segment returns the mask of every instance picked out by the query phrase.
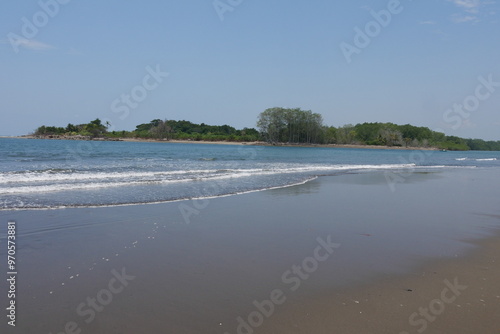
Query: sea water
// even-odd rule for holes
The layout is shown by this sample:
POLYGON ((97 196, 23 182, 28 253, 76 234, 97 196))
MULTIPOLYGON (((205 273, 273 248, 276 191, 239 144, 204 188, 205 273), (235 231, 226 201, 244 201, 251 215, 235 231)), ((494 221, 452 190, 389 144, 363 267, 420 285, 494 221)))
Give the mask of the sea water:
MULTIPOLYGON (((459 152, 331 148, 319 147, 287 147, 158 142, 120 142, 0 138, 0 210, 37 209, 120 205, 163 202, 194 198, 216 197, 288 186, 307 182, 323 175, 335 175, 339 173, 389 170, 405 172, 430 169, 469 168, 500 168, 500 152, 471 151, 459 152)), ((394 181, 388 177, 388 187, 394 181)))

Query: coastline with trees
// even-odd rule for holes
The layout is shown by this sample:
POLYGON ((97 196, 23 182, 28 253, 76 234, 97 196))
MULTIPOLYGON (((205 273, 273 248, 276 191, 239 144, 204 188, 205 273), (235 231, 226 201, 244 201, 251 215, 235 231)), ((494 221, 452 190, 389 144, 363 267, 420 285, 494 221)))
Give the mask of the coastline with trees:
POLYGON ((109 123, 104 124, 98 118, 88 123, 76 125, 70 123, 66 127, 46 126, 40 126, 32 134, 21 137, 28 138, 123 141, 159 141, 225 143, 242 143, 262 145, 291 146, 315 146, 367 148, 417 149, 456 150, 460 151, 475 150, 500 151, 500 141, 487 141, 480 139, 466 139, 454 136, 448 136, 440 132, 433 131, 426 127, 419 127, 408 124, 402 125, 391 123, 362 123, 354 125, 350 124, 338 127, 324 125, 322 115, 311 111, 298 108, 269 108, 258 115, 257 128, 249 128, 237 129, 228 125, 208 125, 204 123, 198 124, 183 120, 167 120, 155 119, 147 123, 140 124, 132 131, 108 131, 109 123))

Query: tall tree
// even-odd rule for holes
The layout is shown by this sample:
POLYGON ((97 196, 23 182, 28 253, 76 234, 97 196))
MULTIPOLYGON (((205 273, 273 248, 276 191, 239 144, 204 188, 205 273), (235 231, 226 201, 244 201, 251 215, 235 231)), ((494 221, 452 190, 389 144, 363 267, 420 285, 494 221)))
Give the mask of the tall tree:
POLYGON ((170 135, 172 132, 172 128, 168 125, 167 120, 164 121, 160 120, 156 120, 155 125, 152 126, 149 131, 152 133, 155 138, 162 139, 169 139, 170 135))
POLYGON ((258 119, 257 126, 260 130, 264 138, 269 142, 274 143, 278 142, 299 143, 321 143, 324 138, 324 133, 323 120, 321 115, 310 111, 305 111, 298 108, 293 109, 277 108, 268 109, 261 113, 258 119))

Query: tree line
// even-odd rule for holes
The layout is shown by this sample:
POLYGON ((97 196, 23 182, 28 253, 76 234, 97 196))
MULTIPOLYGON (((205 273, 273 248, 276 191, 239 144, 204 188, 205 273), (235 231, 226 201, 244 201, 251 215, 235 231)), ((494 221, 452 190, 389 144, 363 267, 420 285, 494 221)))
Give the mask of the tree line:
POLYGON ((228 125, 216 126, 218 125, 208 125, 204 123, 198 124, 183 120, 180 121, 155 119, 148 123, 137 125, 135 130, 131 135, 141 138, 171 139, 203 141, 256 141, 260 140, 260 134, 255 128, 244 128, 240 130, 228 125))
POLYGON ((365 123, 353 125, 349 124, 340 127, 328 126, 324 125, 322 116, 309 110, 278 108, 270 108, 261 113, 258 118, 257 125, 263 139, 273 144, 281 143, 298 144, 333 144, 378 145, 397 147, 431 147, 449 150, 500 150, 500 141, 486 141, 479 139, 466 139, 454 136, 448 136, 443 133, 434 131, 426 127, 419 127, 408 124, 400 125, 389 123, 365 123))
POLYGON ((33 133, 33 135, 43 137, 51 137, 55 136, 62 137, 110 138, 138 138, 147 139, 170 140, 219 141, 258 141, 262 138, 260 134, 255 128, 244 128, 240 130, 228 125, 217 126, 204 124, 205 123, 198 124, 183 120, 181 121, 155 119, 147 123, 137 125, 135 130, 131 131, 108 131, 110 124, 103 124, 101 120, 98 118, 88 123, 76 125, 70 123, 66 127, 44 126, 38 127, 33 133))
POLYGON ((107 128, 109 127, 109 123, 105 124, 102 124, 101 120, 98 118, 88 123, 76 125, 69 123, 66 127, 62 127, 48 126, 43 125, 37 128, 33 133, 34 135, 41 136, 52 136, 56 135, 61 136, 74 136, 78 135, 92 137, 98 137, 103 136, 107 134, 107 128))
POLYGON ((269 108, 258 115, 257 128, 249 128, 237 129, 228 125, 208 125, 204 123, 198 124, 183 120, 167 120, 155 119, 147 123, 140 124, 132 131, 108 131, 109 123, 103 124, 99 118, 88 123, 76 125, 69 124, 65 127, 41 126, 34 131, 34 135, 42 137, 58 136, 65 137, 72 137, 81 136, 91 138, 138 138, 164 140, 223 141, 250 142, 259 141, 265 141, 273 145, 290 144, 346 144, 403 147, 430 147, 449 150, 491 150, 500 151, 500 141, 485 141, 481 139, 466 139, 454 136, 448 136, 443 133, 434 131, 426 127, 419 127, 408 124, 400 125, 389 123, 362 123, 354 125, 350 124, 338 127, 324 125, 322 115, 311 111, 298 108, 269 108))

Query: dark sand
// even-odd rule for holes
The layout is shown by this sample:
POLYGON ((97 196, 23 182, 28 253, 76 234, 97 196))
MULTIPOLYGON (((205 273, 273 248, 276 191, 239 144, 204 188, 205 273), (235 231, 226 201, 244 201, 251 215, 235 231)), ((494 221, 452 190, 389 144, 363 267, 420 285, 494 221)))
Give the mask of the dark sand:
MULTIPOLYGON (((208 200, 107 208, 91 208, 39 211, 0 212, 1 221, 16 220, 18 229, 18 315, 16 328, 8 328, 6 317, 0 327, 4 333, 311 333, 415 333, 425 325, 419 313, 413 319, 418 325, 409 324, 409 316, 430 304, 438 314, 426 320, 426 333, 496 333, 500 330, 499 267, 496 261, 500 243, 495 233, 500 225, 499 187, 500 172, 492 170, 470 169, 408 174, 391 192, 383 172, 341 175, 321 178, 300 186, 208 200), (441 296, 446 280, 468 286, 450 303, 432 302, 441 296), (276 303, 264 302, 272 298, 276 303)), ((6 249, 2 246, 0 256, 4 260, 6 249)), ((454 296, 444 293, 448 301, 454 296)), ((4 245, 5 229, 1 230, 4 245)), ((0 286, 5 291, 5 280, 0 286)))

